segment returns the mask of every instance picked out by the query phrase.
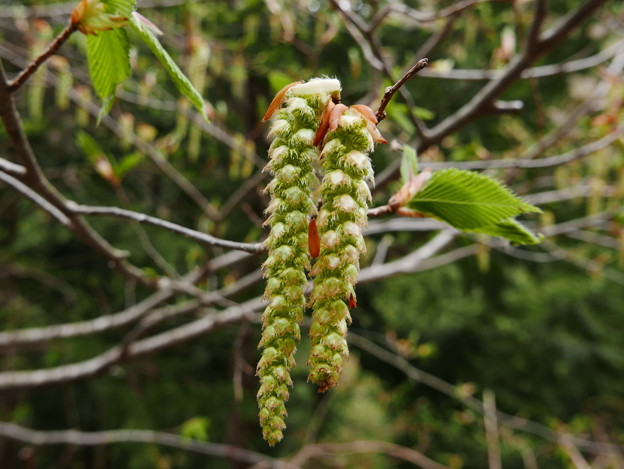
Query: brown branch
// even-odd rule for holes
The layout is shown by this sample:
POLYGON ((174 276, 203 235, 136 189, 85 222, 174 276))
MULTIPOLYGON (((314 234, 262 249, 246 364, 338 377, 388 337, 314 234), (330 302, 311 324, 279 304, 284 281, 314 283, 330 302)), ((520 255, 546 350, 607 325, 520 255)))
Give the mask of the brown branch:
POLYGON ((321 458, 324 460, 332 456, 338 456, 344 453, 349 454, 370 454, 377 453, 386 454, 394 458, 411 463, 423 469, 450 469, 450 467, 440 464, 414 449, 383 441, 360 440, 343 443, 322 443, 306 445, 294 456, 290 460, 291 463, 295 463, 297 467, 304 466, 307 462, 316 458, 321 458))
POLYGON ((250 464, 267 463, 272 467, 285 469, 294 467, 287 463, 281 462, 264 455, 242 448, 225 444, 199 441, 173 434, 148 430, 140 430, 130 429, 87 432, 75 430, 62 430, 40 431, 6 422, 0 422, 0 436, 16 441, 35 446, 50 445, 95 446, 102 446, 119 443, 133 443, 156 444, 191 452, 207 456, 216 456, 250 464))
POLYGON ((486 390, 483 394, 483 411, 488 457, 488 465, 489 469, 502 469, 499 439, 499 432, 496 414, 496 408, 494 392, 486 390))
POLYGON ((71 228, 72 224, 71 220, 61 211, 23 183, 9 175, 1 171, 0 172, 0 180, 12 187, 31 200, 60 223, 66 227, 71 228))
MULTIPOLYGON (((464 395, 457 392, 457 387, 441 379, 414 366, 401 356, 378 345, 370 340, 350 331, 348 338, 348 343, 361 349, 403 372, 410 380, 421 383, 461 403, 479 414, 483 414, 484 405, 480 400, 470 395, 464 395)), ((600 442, 555 431, 540 423, 519 417, 496 410, 496 416, 501 425, 535 435, 553 442, 560 442, 564 438, 587 451, 598 454, 605 453, 613 453, 618 454, 624 447, 620 445, 600 442)))
POLYGON ((157 280, 147 277, 142 270, 125 260, 129 253, 117 249, 112 246, 103 238, 87 223, 81 218, 67 209, 65 199, 49 181, 43 172, 34 154, 24 130, 13 96, 8 88, 3 65, 0 59, 0 117, 6 129, 8 135, 18 156, 27 170, 22 181, 43 197, 71 220, 71 229, 81 240, 90 245, 110 261, 115 268, 124 275, 152 288, 157 285, 157 280))
POLYGON ((0 157, 0 169, 6 173, 10 174, 14 176, 18 176, 20 177, 26 175, 26 168, 22 166, 0 157))
POLYGON ((481 3, 491 2, 508 3, 512 3, 514 0, 463 0, 447 8, 434 12, 424 12, 414 9, 402 4, 392 4, 390 7, 392 11, 409 17, 409 18, 421 23, 428 23, 436 21, 438 19, 453 16, 458 14, 469 8, 481 3))
POLYGON ((419 147, 419 153, 465 125, 476 118, 483 110, 487 106, 516 80, 528 66, 566 37, 570 32, 584 20, 591 17, 591 13, 604 4, 607 0, 590 0, 563 19, 552 29, 542 34, 534 47, 525 49, 524 53, 511 61, 501 76, 485 85, 470 101, 465 104, 457 111, 430 130, 428 137, 422 141, 419 147))
POLYGON ((95 376, 104 372, 112 366, 125 360, 139 358, 193 339, 206 334, 224 326, 244 320, 249 320, 253 315, 253 311, 261 309, 264 303, 258 298, 220 312, 212 313, 190 323, 130 344, 126 346, 116 346, 97 356, 81 362, 44 369, 25 371, 12 371, 0 372, 0 389, 17 389, 62 384, 80 379, 84 379, 95 376))
POLYGON ((104 207, 80 205, 69 201, 66 205, 70 211, 77 214, 88 215, 112 216, 130 220, 140 223, 159 227, 176 233, 203 244, 254 253, 264 252, 265 248, 261 243, 246 243, 227 240, 218 238, 211 235, 187 228, 183 226, 158 218, 141 213, 123 209, 116 207, 104 207))
POLYGON ((421 59, 393 85, 385 89, 384 95, 375 113, 378 120, 380 123, 386 116, 385 109, 394 95, 409 79, 421 70, 427 67, 428 63, 428 59, 426 58, 421 59))
POLYGON ((8 83, 7 87, 9 92, 13 93, 19 89, 38 68, 42 64, 49 58, 57 52, 58 50, 71 35, 71 34, 77 30, 77 25, 73 24, 69 24, 54 40, 43 53, 33 60, 15 79, 8 83))
MULTIPOLYGON (((521 79, 541 78, 570 73, 586 70, 597 66, 607 61, 619 52, 624 45, 624 41, 619 41, 599 52, 594 55, 565 62, 538 66, 525 69, 520 75, 521 79)), ((499 78, 504 74, 504 70, 484 69, 453 69, 446 71, 441 71, 433 69, 423 70, 419 75, 424 78, 446 79, 453 80, 490 80, 499 78)))

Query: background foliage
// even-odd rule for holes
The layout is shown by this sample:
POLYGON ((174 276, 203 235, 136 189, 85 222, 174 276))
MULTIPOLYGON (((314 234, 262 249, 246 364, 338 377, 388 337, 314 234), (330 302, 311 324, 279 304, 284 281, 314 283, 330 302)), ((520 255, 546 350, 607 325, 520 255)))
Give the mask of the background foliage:
MULTIPOLYGON (((52 386, 4 389, 0 394, 0 420, 42 430, 72 428, 90 431, 130 428, 166 431, 199 441, 231 444, 277 458, 296 458, 305 447, 319 449, 305 467, 412 467, 389 449, 360 454, 351 443, 371 439, 411 448, 450 468, 488 467, 488 447, 482 414, 469 403, 493 393, 498 410, 596 443, 570 447, 554 433, 535 435, 498 421, 502 468, 583 468, 576 455, 590 467, 623 467, 622 451, 604 444, 624 444, 624 343, 620 332, 624 327, 624 230, 620 214, 624 185, 622 122, 623 74, 613 64, 622 61, 624 9, 619 1, 608 1, 533 66, 562 63, 602 54, 600 64, 577 71, 515 81, 498 99, 523 102, 520 112, 487 112, 421 151, 419 165, 510 160, 533 154, 536 160, 562 155, 619 131, 609 146, 565 164, 533 169, 489 168, 487 173, 511 184, 515 191, 545 212, 524 220, 547 237, 544 245, 519 250, 482 235, 456 236, 434 270, 381 278, 358 286, 358 308, 353 314, 351 356, 338 390, 321 396, 305 382, 306 340, 299 349, 285 440, 272 450, 263 442, 257 424, 255 367, 260 324, 245 319, 147 357, 116 363, 94 377, 52 386), (405 363, 450 383, 449 394, 406 376, 405 363), (345 443, 343 449, 316 445, 345 443), (375 353, 378 346, 394 358, 375 353), (607 86, 603 97, 592 94, 607 86)), ((400 186, 398 175, 386 177, 400 158, 399 145, 423 145, 417 126, 421 119, 432 129, 480 91, 484 81, 453 79, 453 70, 503 70, 524 49, 536 2, 484 2, 428 22, 393 13, 381 18, 368 43, 339 8, 369 24, 394 2, 224 1, 139 1, 139 10, 165 32, 160 40, 208 102, 208 123, 198 116, 161 65, 130 29, 132 77, 121 86, 109 116, 97 127, 98 101, 86 73, 85 37, 77 33, 15 96, 29 139, 46 176, 67 198, 85 205, 122 207, 152 215, 226 239, 255 243, 263 238, 265 134, 260 118, 276 91, 291 81, 324 75, 340 77, 345 102, 377 105, 384 89, 426 53, 433 65, 404 86, 410 102, 395 97, 380 128, 391 144, 377 148, 372 160, 379 177, 373 205, 383 205, 400 186), (392 79, 374 68, 380 50, 392 79), (424 50, 428 39, 441 34, 434 50, 424 50)), ((109 261, 5 184, 0 187, 0 322, 4 331, 83 321, 118 312, 153 294, 149 287, 110 269, 109 261)), ((249 467, 244 463, 148 444, 125 443, 106 446, 39 445, 0 437, 0 467, 142 468, 249 467)), ((89 222, 112 245, 127 252, 144 277, 178 276, 226 253, 223 248, 202 245, 171 232, 110 217, 88 217, 89 222)), ((10 78, 39 53, 64 26, 74 5, 35 0, 0 7, 0 56, 10 78)), ((128 327, 36 346, 0 349, 0 372, 49 368, 89 359, 124 341, 128 327)), ((252 255, 224 269, 207 273, 195 286, 206 293, 250 278, 249 286, 215 304, 199 306, 156 325, 148 334, 163 332, 263 293, 258 270, 264 255, 252 255)), ((410 220, 395 230, 381 220, 372 221, 364 267, 394 261, 432 240, 441 228, 410 220)), ((548 0, 545 30, 580 6, 577 0, 548 0)), ((177 307, 199 297, 196 288, 178 292, 164 303, 177 307)), ((458 2, 404 2, 414 10, 435 12, 458 2)), ((18 163, 4 126, 0 130, 0 156, 18 163)))

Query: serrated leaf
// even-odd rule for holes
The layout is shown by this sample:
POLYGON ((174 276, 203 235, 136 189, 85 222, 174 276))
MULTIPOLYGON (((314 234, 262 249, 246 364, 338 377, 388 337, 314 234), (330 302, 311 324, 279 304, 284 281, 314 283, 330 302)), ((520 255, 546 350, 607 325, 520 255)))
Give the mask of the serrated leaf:
POLYGON ((407 145, 403 145, 403 151, 402 158, 400 167, 401 179, 404 184, 418 173, 418 166, 417 157, 415 149, 407 145))
POLYGON ((180 92, 190 100, 202 117, 206 118, 205 107, 205 103, 201 95, 196 89, 163 47, 151 30, 140 20, 133 14, 130 21, 132 27, 155 55, 165 68, 169 75, 180 92))
POLYGON ((114 95, 117 86, 128 78, 131 72, 129 57, 129 43, 126 31, 123 29, 115 29, 100 32, 96 35, 89 35, 86 40, 89 71, 93 85, 99 97, 104 100, 114 95))
POLYGON ((508 240, 513 244, 533 245, 540 243, 543 239, 543 235, 536 235, 523 225, 514 219, 509 219, 495 224, 475 229, 471 231, 504 238, 508 240))
POLYGON ((435 171, 427 183, 420 192, 407 202, 406 207, 429 215, 442 220, 461 230, 472 230, 493 225, 523 213, 541 211, 537 208, 523 201, 498 181, 485 175, 474 172, 455 169, 435 171))

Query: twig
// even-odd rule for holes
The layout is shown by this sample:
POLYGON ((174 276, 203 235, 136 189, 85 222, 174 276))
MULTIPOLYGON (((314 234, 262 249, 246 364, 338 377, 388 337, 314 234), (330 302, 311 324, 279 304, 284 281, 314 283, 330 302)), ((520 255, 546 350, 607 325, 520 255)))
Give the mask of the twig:
POLYGON ((246 243, 227 240, 218 238, 211 235, 187 228, 183 226, 158 218, 141 213, 114 207, 84 206, 69 201, 66 205, 70 211, 77 214, 88 215, 107 215, 131 220, 140 223, 156 226, 179 234, 204 244, 243 251, 251 253, 258 253, 264 251, 264 246, 260 243, 246 243))
POLYGON ((486 437, 488 456, 488 465, 489 469, 502 469, 499 442, 499 433, 496 415, 496 407, 494 393, 486 390, 483 394, 483 406, 484 422, 486 437))
POLYGON ((206 334, 218 328, 250 318, 254 311, 262 309, 264 305, 260 297, 247 302, 217 313, 210 314, 187 324, 130 344, 126 347, 116 346, 97 356, 84 361, 45 369, 22 371, 12 371, 0 372, 0 389, 18 389, 61 384, 98 375, 121 361, 145 356, 179 344, 206 334))
MULTIPOLYGON (((525 69, 520 75, 521 79, 541 78, 570 73, 586 70, 597 66, 607 61, 619 52, 624 45, 624 42, 619 41, 594 55, 565 62, 538 66, 525 69)), ((419 76, 426 78, 457 80, 490 80, 498 78, 503 75, 504 70, 479 69, 452 69, 447 71, 443 71, 432 69, 422 70, 419 76)))
POLYGON ((9 82, 7 86, 10 93, 17 91, 36 70, 44 62, 50 57, 55 54, 58 50, 77 28, 77 24, 69 24, 54 40, 43 53, 36 58, 13 80, 9 82))
POLYGON ((394 458, 408 462, 423 469, 450 469, 450 467, 440 464, 429 458, 419 451, 392 443, 381 441, 360 440, 344 443, 323 443, 307 445, 302 448, 290 461, 299 467, 304 466, 307 461, 317 458, 321 458, 325 459, 333 455, 346 454, 368 454, 379 453, 386 454, 394 458))
POLYGON ((146 276, 143 271, 126 260, 127 252, 114 248, 87 223, 83 219, 67 210, 65 206, 65 199, 46 177, 34 154, 27 137, 13 98, 7 84, 3 65, 0 59, 0 117, 5 127, 10 140, 17 154, 22 161, 26 170, 24 182, 37 192, 51 204, 66 215, 72 222, 72 229, 76 235, 111 261, 113 266, 124 275, 152 288, 156 286, 157 281, 146 276))
POLYGON ((386 116, 385 109, 396 92, 413 76, 421 70, 427 67, 428 63, 428 58, 423 58, 418 61, 408 72, 393 85, 385 89, 384 95, 375 113, 378 120, 380 123, 386 116))
POLYGON ((294 467, 287 463, 278 461, 264 455, 242 448, 231 445, 193 440, 173 434, 148 430, 138 430, 130 429, 87 432, 72 430, 38 431, 11 423, 5 422, 0 422, 0 435, 9 439, 36 446, 45 445, 100 446, 118 443, 134 443, 157 444, 195 453, 207 456, 214 456, 231 459, 250 464, 255 464, 261 462, 268 462, 272 467, 284 469, 294 467))
MULTIPOLYGON (((402 357, 351 331, 348 337, 349 343, 363 350, 403 372, 409 379, 421 383, 458 401, 479 414, 483 414, 483 403, 475 397, 458 393, 455 386, 433 375, 415 367, 402 357)), ((543 424, 512 415, 497 410, 496 414, 499 424, 532 434, 553 442, 560 442, 561 437, 584 449, 593 453, 600 454, 605 452, 616 453, 624 448, 620 445, 595 441, 552 430, 543 424)))
POLYGON ((0 158, 0 170, 15 176, 24 176, 26 173, 26 168, 20 165, 14 163, 3 158, 0 158))
POLYGON ((481 3, 490 2, 510 3, 514 0, 463 0, 447 8, 434 12, 423 12, 409 7, 403 4, 398 3, 391 4, 392 11, 400 14, 405 15, 414 20, 421 23, 427 23, 436 21, 438 19, 455 15, 471 7, 481 3))
POLYGON ((9 175, 1 171, 0 172, 0 180, 14 188, 31 200, 60 223, 68 228, 72 228, 72 221, 63 213, 53 205, 23 183, 9 175))

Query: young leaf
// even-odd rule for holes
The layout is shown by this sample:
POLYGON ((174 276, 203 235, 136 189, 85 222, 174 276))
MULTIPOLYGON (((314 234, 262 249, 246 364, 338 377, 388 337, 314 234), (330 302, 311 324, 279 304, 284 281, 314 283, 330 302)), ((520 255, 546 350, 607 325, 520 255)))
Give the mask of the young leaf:
POLYGON ((102 2, 105 6, 105 10, 110 13, 115 13, 130 18, 136 6, 136 0, 103 0, 102 2))
POLYGON ((513 244, 533 245, 540 243, 543 239, 543 235, 536 235, 519 222, 513 219, 509 219, 497 223, 493 225, 486 226, 471 230, 476 232, 494 236, 502 237, 508 240, 513 244))
POLYGON ((86 40, 89 71, 93 85, 99 97, 104 101, 108 98, 114 95, 117 85, 121 83, 130 76, 129 47, 129 43, 126 31, 123 29, 115 29, 100 32, 96 35, 89 35, 86 40))
POLYGON ((541 212, 538 208, 524 202, 498 181, 485 175, 469 171, 453 169, 434 171, 432 176, 422 190, 406 203, 406 207, 440 219, 461 230, 472 230, 493 225, 526 212, 541 212))
POLYGON ((130 24, 163 65, 180 92, 189 99, 201 115, 206 118, 206 114, 205 103, 201 95, 195 88, 187 77, 183 73, 175 62, 162 46, 157 38, 147 25, 142 22, 136 15, 131 15, 130 24))
POLYGON ((415 149, 407 145, 403 145, 403 153, 400 167, 401 179, 404 184, 411 178, 415 177, 418 173, 418 166, 417 157, 415 149))

